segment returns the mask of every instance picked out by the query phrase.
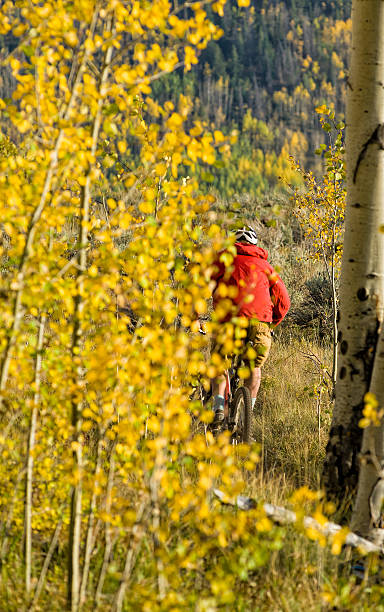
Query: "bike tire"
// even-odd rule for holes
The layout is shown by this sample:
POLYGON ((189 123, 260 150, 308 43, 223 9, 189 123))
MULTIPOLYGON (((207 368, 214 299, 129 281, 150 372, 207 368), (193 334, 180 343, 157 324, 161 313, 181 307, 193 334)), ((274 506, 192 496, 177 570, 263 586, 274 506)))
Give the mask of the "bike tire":
POLYGON ((232 441, 235 443, 250 443, 251 435, 251 424, 252 402, 250 392, 247 387, 241 386, 236 390, 232 403, 231 401, 230 420, 233 424, 232 441))

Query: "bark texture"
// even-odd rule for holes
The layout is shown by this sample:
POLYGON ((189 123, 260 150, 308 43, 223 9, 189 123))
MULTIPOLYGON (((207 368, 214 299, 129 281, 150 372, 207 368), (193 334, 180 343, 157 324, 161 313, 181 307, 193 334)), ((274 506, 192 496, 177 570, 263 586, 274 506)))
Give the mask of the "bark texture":
MULTIPOLYGON (((381 542, 383 531, 383 521, 382 512, 384 497, 384 422, 382 417, 379 427, 373 424, 364 430, 363 439, 357 497, 352 516, 351 529, 364 537, 368 538, 377 543, 381 542)), ((384 407, 384 334, 382 328, 376 352, 371 382, 370 391, 376 398, 379 407, 384 407)))
POLYGON ((42 361, 42 354, 44 339, 46 315, 42 314, 40 319, 40 323, 36 349, 35 370, 34 382, 35 386, 35 390, 29 430, 27 451, 26 466, 25 497, 25 586, 26 594, 29 596, 31 589, 32 559, 32 520, 33 476, 34 459, 33 454, 35 446, 38 412, 40 400, 40 389, 42 361))
MULTIPOLYGON (((73 441, 75 445, 73 453, 74 464, 78 474, 77 482, 73 487, 71 499, 69 534, 68 583, 68 596, 67 607, 73 612, 78 612, 80 605, 81 574, 80 567, 82 515, 82 480, 83 464, 81 431, 82 421, 82 400, 79 401, 75 393, 72 400, 72 413, 73 441)), ((74 301, 74 320, 72 346, 71 350, 73 363, 78 363, 74 384, 74 388, 82 389, 83 369, 81 361, 76 358, 81 351, 81 347, 84 328, 84 318, 85 302, 83 297, 84 293, 84 278, 87 266, 88 228, 91 197, 91 167, 89 167, 82 193, 80 215, 79 242, 80 246, 77 275, 76 279, 77 287, 77 294, 74 301)), ((95 157, 102 121, 102 111, 106 96, 102 93, 108 77, 114 47, 110 46, 106 51, 99 84, 99 97, 92 129, 92 138, 91 155, 95 157)))
POLYGON ((378 230, 384 221, 384 0, 353 0, 352 15, 353 26, 351 64, 347 104, 347 195, 346 226, 341 279, 339 335, 339 353, 335 409, 327 448, 323 477, 323 482, 329 496, 341 506, 348 504, 356 490, 358 475, 358 460, 362 439, 362 431, 359 424, 364 404, 364 396, 370 388, 383 312, 384 235, 378 230))

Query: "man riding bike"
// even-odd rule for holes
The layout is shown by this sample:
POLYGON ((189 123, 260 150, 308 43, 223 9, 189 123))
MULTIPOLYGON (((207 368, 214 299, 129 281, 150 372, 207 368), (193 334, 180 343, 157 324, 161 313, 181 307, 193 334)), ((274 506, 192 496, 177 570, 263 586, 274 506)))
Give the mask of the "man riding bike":
MULTIPOLYGON (((250 371, 250 375, 245 381, 245 385, 249 388, 252 400, 252 407, 254 407, 261 380, 261 368, 267 360, 271 345, 271 332, 284 318, 290 308, 290 299, 286 288, 282 280, 267 260, 268 252, 264 249, 257 246, 258 240, 255 230, 250 226, 245 226, 235 232, 236 240, 235 244, 236 255, 230 266, 226 267, 224 252, 220 254, 214 265, 214 271, 212 278, 216 283, 213 293, 213 304, 220 323, 235 320, 240 327, 248 329, 240 353, 250 371)), ((218 425, 224 418, 224 397, 226 382, 223 374, 213 381, 213 408, 215 412, 214 425, 218 425)), ((225 354, 225 348, 220 346, 220 332, 216 338, 216 346, 225 354)))

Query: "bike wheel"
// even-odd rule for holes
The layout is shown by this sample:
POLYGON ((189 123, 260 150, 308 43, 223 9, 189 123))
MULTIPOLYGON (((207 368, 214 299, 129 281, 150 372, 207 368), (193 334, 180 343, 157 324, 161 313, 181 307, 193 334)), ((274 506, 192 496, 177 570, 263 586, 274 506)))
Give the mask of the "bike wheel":
POLYGON ((230 418, 232 437, 232 441, 234 444, 241 443, 250 443, 250 438, 251 420, 252 404, 250 392, 247 387, 242 386, 237 389, 230 407, 230 418))

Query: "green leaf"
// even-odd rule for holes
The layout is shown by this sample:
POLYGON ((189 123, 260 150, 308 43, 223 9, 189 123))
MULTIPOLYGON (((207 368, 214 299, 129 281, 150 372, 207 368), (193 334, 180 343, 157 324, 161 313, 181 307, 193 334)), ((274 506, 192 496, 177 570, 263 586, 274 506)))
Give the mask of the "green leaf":
POLYGON ((201 174, 202 181, 203 180, 207 182, 212 182, 214 181, 214 177, 211 173, 203 171, 201 174))
POLYGON ((276 227, 277 223, 276 224, 276 219, 270 219, 266 221, 266 225, 269 227, 276 227))
POLYGON ((321 144, 315 151, 316 156, 317 155, 321 155, 326 148, 326 145, 325 144, 321 144))
POLYGON ((225 168, 226 165, 224 161, 222 160, 216 160, 214 164, 215 167, 218 168, 225 168))
POLYGON ((33 47, 25 45, 26 46, 22 46, 22 50, 27 57, 31 57, 34 55, 35 51, 33 47))
POLYGON ((107 168, 111 168, 115 163, 115 158, 114 160, 112 156, 107 155, 103 158, 102 162, 104 167, 107 168))
POLYGON ((146 223, 151 226, 156 226, 158 223, 156 219, 153 215, 151 215, 146 218, 146 223))
POLYGON ((117 114, 119 112, 119 108, 117 104, 115 103, 111 103, 113 104, 106 105, 103 109, 103 114, 108 116, 117 114))
POLYGON ((107 119, 103 122, 103 128, 106 134, 110 136, 117 136, 119 132, 117 127, 116 124, 107 119))

